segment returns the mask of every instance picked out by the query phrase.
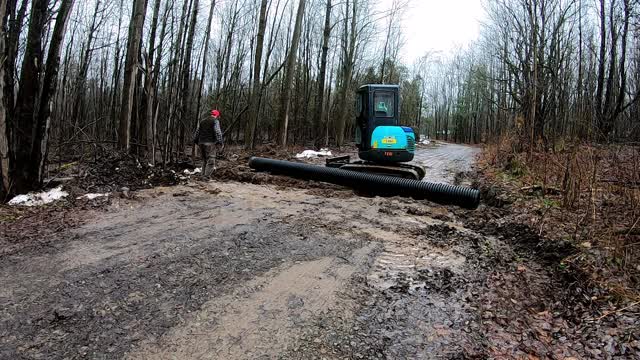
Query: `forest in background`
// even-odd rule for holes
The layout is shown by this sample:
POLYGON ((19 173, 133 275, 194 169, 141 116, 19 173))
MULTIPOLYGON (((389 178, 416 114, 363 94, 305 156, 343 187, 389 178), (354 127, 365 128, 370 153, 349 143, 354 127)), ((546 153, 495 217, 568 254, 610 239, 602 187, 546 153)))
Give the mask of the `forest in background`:
POLYGON ((252 148, 261 144, 345 145, 353 136, 353 94, 357 87, 368 82, 401 85, 401 122, 432 138, 469 143, 495 142, 507 136, 514 138, 514 151, 557 151, 562 144, 586 142, 632 144, 640 141, 640 21, 638 0, 487 0, 487 16, 479 41, 452 54, 428 53, 412 64, 405 63, 400 54, 406 39, 399 21, 410 8, 410 1, 393 0, 389 9, 380 9, 373 0, 240 0, 231 1, 179 0, 1 0, 0 69, 0 162, 3 195, 20 193, 39 187, 47 174, 47 161, 80 158, 110 148, 126 150, 154 164, 166 164, 179 158, 189 145, 191 132, 212 107, 221 109, 226 140, 252 148))

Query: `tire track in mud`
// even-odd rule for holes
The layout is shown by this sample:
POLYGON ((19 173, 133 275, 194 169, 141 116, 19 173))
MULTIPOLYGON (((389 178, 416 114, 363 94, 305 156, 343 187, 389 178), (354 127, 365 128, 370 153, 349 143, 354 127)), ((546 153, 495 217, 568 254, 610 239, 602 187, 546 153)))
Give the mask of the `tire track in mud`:
POLYGON ((494 246, 490 242, 454 224, 419 216, 407 215, 415 206, 407 207, 400 198, 386 205, 390 220, 382 219, 375 224, 376 230, 365 230, 383 244, 384 249, 376 258, 368 271, 360 275, 360 280, 354 281, 346 296, 352 299, 353 308, 331 319, 320 319, 318 329, 328 328, 332 331, 310 331, 306 337, 313 340, 307 343, 302 354, 290 354, 294 358, 319 358, 313 355, 318 353, 329 358, 389 358, 393 359, 479 356, 484 354, 485 339, 479 330, 482 325, 473 304, 473 294, 494 261, 483 248, 494 246))

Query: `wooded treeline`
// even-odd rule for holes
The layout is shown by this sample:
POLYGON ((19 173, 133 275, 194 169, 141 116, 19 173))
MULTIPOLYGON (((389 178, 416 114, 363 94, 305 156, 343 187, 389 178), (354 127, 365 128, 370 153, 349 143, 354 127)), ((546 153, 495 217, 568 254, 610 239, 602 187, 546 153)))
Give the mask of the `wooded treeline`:
POLYGON ((522 143, 551 147, 558 139, 571 138, 599 140, 640 139, 637 96, 640 83, 640 30, 637 0, 493 0, 486 2, 489 16, 480 41, 453 54, 429 53, 411 65, 400 61, 401 48, 406 40, 399 23, 411 4, 408 0, 394 0, 384 9, 371 0, 176 0, 0 0, 2 62, 0 68, 0 149, 3 193, 20 193, 38 187, 46 173, 46 161, 83 157, 104 148, 120 148, 145 158, 150 163, 164 165, 182 155, 199 120, 213 108, 220 109, 226 139, 252 148, 260 144, 345 145, 353 136, 353 92, 364 83, 401 84, 401 121, 432 137, 463 142, 483 142, 513 131, 523 138, 522 143))
POLYGON ((38 186, 46 174, 45 160, 66 159, 91 154, 104 147, 120 148, 145 157, 151 163, 165 164, 178 158, 190 144, 190 135, 201 118, 215 108, 222 112, 222 126, 228 141, 244 143, 249 148, 269 141, 283 145, 308 141, 323 145, 331 141, 343 144, 349 127, 353 92, 360 63, 379 57, 377 28, 389 15, 389 9, 376 9, 370 0, 347 0, 336 3, 324 0, 245 0, 217 2, 213 0, 96 0, 77 2, 66 0, 2 0, 2 41, 3 59, 1 140, 3 192, 20 193, 38 186))
POLYGON ((445 59, 433 56, 423 59, 430 63, 425 72, 427 97, 423 105, 427 111, 430 132, 439 138, 461 142, 486 142, 505 134, 517 135, 524 150, 551 150, 561 141, 640 141, 640 104, 637 100, 640 89, 640 2, 635 0, 493 0, 487 2, 488 17, 480 40, 468 49, 463 49, 445 59))

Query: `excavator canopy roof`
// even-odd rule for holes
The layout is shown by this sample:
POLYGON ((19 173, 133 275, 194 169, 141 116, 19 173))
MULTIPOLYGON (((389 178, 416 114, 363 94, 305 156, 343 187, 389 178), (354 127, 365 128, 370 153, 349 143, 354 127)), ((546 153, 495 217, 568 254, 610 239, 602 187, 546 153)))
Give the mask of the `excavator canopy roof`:
POLYGON ((366 90, 364 91, 379 90, 387 90, 398 91, 399 89, 399 85, 395 85, 377 84, 367 84, 362 86, 358 89, 361 91, 366 90))

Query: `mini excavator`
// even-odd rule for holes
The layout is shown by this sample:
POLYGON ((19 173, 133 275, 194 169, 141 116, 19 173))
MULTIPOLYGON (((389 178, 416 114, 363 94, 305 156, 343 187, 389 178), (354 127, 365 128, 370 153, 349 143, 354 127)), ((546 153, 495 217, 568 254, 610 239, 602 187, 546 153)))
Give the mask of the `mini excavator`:
POLYGON ((414 159, 416 143, 415 133, 412 128, 399 125, 399 115, 400 111, 399 102, 399 85, 387 85, 369 84, 360 87, 356 95, 356 143, 360 160, 352 162, 349 156, 334 157, 326 160, 326 166, 346 170, 418 180, 422 180, 426 175, 424 167, 407 164, 414 159))

